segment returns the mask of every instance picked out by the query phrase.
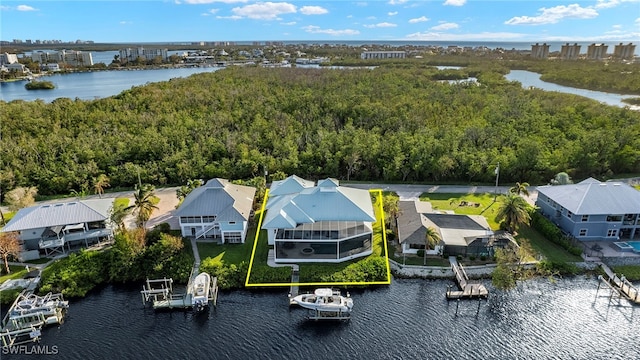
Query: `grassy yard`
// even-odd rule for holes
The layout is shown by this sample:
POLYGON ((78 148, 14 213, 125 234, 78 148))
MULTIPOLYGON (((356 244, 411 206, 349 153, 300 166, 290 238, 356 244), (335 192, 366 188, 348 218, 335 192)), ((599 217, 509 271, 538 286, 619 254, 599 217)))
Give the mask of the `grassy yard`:
MULTIPOLYGON (((421 201, 430 201, 434 210, 453 210, 456 214, 477 215, 482 215, 486 217, 489 224, 493 230, 499 230, 499 225, 495 220, 496 214, 503 196, 498 196, 497 202, 494 202, 494 195, 486 193, 484 194, 458 194, 436 193, 423 193, 420 197, 421 201)), ((541 235, 529 226, 522 226, 516 240, 527 239, 538 254, 532 254, 532 260, 540 254, 550 261, 555 262, 577 262, 582 261, 581 257, 573 255, 568 252, 563 248, 548 240, 541 235)))
MULTIPOLYGON (((221 245, 210 243, 198 242, 197 245, 200 257, 203 260, 208 257, 220 260, 225 264, 238 264, 244 261, 248 262, 250 259, 255 237, 256 228, 249 228, 247 234, 245 244, 225 244, 221 245)), ((266 253, 265 255, 265 265, 266 263, 266 253)), ((266 236, 264 241, 266 244, 266 236)))
MULTIPOLYGON (((27 272, 26 268, 23 266, 19 266, 11 265, 9 266, 12 273, 1 276, 0 277, 0 283, 4 283, 6 280, 22 278, 27 272)), ((1 264, 2 268, 4 274, 4 264, 1 264)))
POLYGON ((617 266, 612 269, 617 275, 623 274, 628 280, 633 281, 640 281, 640 266, 636 265, 629 265, 625 266, 617 266))
POLYGON ((495 195, 487 193, 481 194, 468 194, 446 193, 422 193, 419 200, 430 202, 434 210, 453 210, 456 214, 473 215, 482 215, 487 219, 488 223, 493 230, 499 230, 499 225, 495 219, 500 200, 504 196, 498 196, 497 202, 494 202, 495 195))
POLYGON ((532 248, 538 253, 544 256, 549 261, 558 263, 571 262, 578 262, 583 261, 581 257, 570 253, 560 246, 548 240, 535 230, 527 226, 525 226, 520 229, 517 237, 515 238, 519 241, 522 239, 527 239, 531 245, 532 248))

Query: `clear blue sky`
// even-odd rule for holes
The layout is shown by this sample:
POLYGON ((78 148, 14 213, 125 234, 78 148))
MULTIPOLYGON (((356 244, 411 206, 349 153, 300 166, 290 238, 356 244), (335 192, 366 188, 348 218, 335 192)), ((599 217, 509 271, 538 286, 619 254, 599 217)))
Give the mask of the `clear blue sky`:
POLYGON ((415 1, 407 0, 349 1, 340 0, 326 1, 179 0, 171 1, 57 1, 3 0, 0 4, 0 39, 7 41, 17 39, 74 41, 79 39, 100 42, 157 42, 202 41, 330 40, 334 41, 361 40, 503 41, 595 41, 606 42, 627 41, 640 42, 640 0, 543 1, 531 0, 504 1, 462 0, 415 1))

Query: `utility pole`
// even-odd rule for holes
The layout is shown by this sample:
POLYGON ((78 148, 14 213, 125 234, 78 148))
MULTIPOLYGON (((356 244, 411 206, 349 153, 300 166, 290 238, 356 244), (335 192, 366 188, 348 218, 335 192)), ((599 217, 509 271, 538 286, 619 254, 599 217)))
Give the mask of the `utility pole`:
POLYGON ((499 161, 495 170, 496 179, 495 188, 495 193, 494 202, 497 201, 498 191, 499 174, 500 168, 499 161))

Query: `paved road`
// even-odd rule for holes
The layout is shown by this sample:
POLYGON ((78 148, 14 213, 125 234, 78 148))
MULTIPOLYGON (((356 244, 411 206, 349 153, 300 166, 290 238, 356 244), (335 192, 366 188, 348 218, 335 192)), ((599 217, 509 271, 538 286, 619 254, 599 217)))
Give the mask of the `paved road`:
MULTIPOLYGON (((400 196, 400 200, 406 201, 415 200, 423 193, 460 193, 464 194, 469 193, 490 193, 492 194, 496 192, 496 187, 492 186, 454 185, 424 185, 402 184, 344 184, 346 186, 364 189, 381 189, 384 191, 390 191, 395 192, 400 196)), ((534 190, 534 186, 529 188, 530 193, 526 200, 532 204, 535 203, 537 196, 537 191, 534 190)), ((506 194, 509 190, 510 186, 497 186, 497 192, 500 194, 506 194)))
MULTIPOLYGON (((495 193, 497 187, 493 186, 453 185, 429 185, 401 184, 376 184, 354 183, 342 183, 345 186, 363 189, 380 189, 395 192, 400 196, 400 200, 409 201, 418 199, 421 194, 426 192, 431 193, 495 193)), ((172 214, 177 202, 176 191, 179 187, 168 187, 155 189, 155 193, 160 199, 158 205, 159 209, 154 211, 147 225, 148 227, 152 227, 162 222, 169 221, 172 227, 177 227, 177 221, 172 225, 172 214)), ((128 191, 104 193, 101 198, 112 198, 125 197, 130 199, 130 203, 133 203, 133 190, 128 191)), ((529 197, 525 197, 529 203, 534 204, 537 197, 537 192, 531 186, 529 197)), ((508 192, 510 186, 498 186, 497 190, 499 194, 504 194, 508 192)), ((134 218, 131 216, 124 220, 127 227, 134 227, 134 218)), ((63 201, 65 199, 57 199, 38 202, 38 204, 53 203, 63 201)), ((95 199, 100 197, 94 194, 83 197, 83 199, 95 199)), ((1 211, 6 212, 9 210, 3 207, 1 211)), ((78 198, 66 198, 69 200, 78 198)))

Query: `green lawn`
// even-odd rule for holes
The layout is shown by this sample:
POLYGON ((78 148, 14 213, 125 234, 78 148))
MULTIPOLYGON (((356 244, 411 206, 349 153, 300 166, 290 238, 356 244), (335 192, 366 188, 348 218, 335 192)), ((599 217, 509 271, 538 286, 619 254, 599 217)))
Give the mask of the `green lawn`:
MULTIPOLYGON (((1 276, 0 277, 0 283, 4 283, 6 280, 22 278, 27 272, 26 268, 23 266, 9 265, 11 272, 12 273, 1 276)), ((1 264, 3 272, 2 270, 2 273, 4 273, 4 263, 1 264)))
MULTIPOLYGON (((496 213, 501 201, 502 195, 498 196, 497 202, 494 202, 494 194, 458 194, 436 193, 424 193, 419 197, 422 201, 430 201, 434 210, 453 210, 456 214, 477 215, 484 215, 493 230, 499 230, 499 224, 495 221, 496 213), (472 206, 466 205, 462 206, 464 201, 472 206)), ((525 238, 531 243, 533 249, 550 261, 555 262, 576 262, 583 261, 581 257, 573 255, 568 252, 563 248, 551 242, 545 238, 536 231, 528 226, 523 226, 518 233, 517 240, 525 238)), ((536 253, 531 255, 536 258, 536 253)))
MULTIPOLYGON (((249 262, 255 237, 256 228, 249 228, 247 234, 245 244, 225 244, 221 245, 210 243, 197 242, 197 245, 201 261, 208 257, 220 260, 225 264, 238 264, 244 261, 249 262)), ((265 255, 265 265, 266 263, 266 253, 265 255)), ((266 244, 266 236, 264 241, 266 244)))
POLYGON ((499 225, 495 220, 495 218, 500 201, 503 196, 498 196, 497 201, 499 202, 494 202, 495 195, 487 193, 481 194, 468 194, 446 193, 422 193, 419 200, 430 202, 434 210, 453 210, 456 214, 473 215, 483 215, 487 220, 492 230, 499 230, 499 225))
POLYGON ((527 239, 535 251, 543 256, 548 260, 555 263, 574 262, 579 262, 583 259, 579 256, 573 255, 560 246, 548 240, 535 230, 527 226, 524 226, 520 228, 517 238, 518 242, 522 239, 527 239))

